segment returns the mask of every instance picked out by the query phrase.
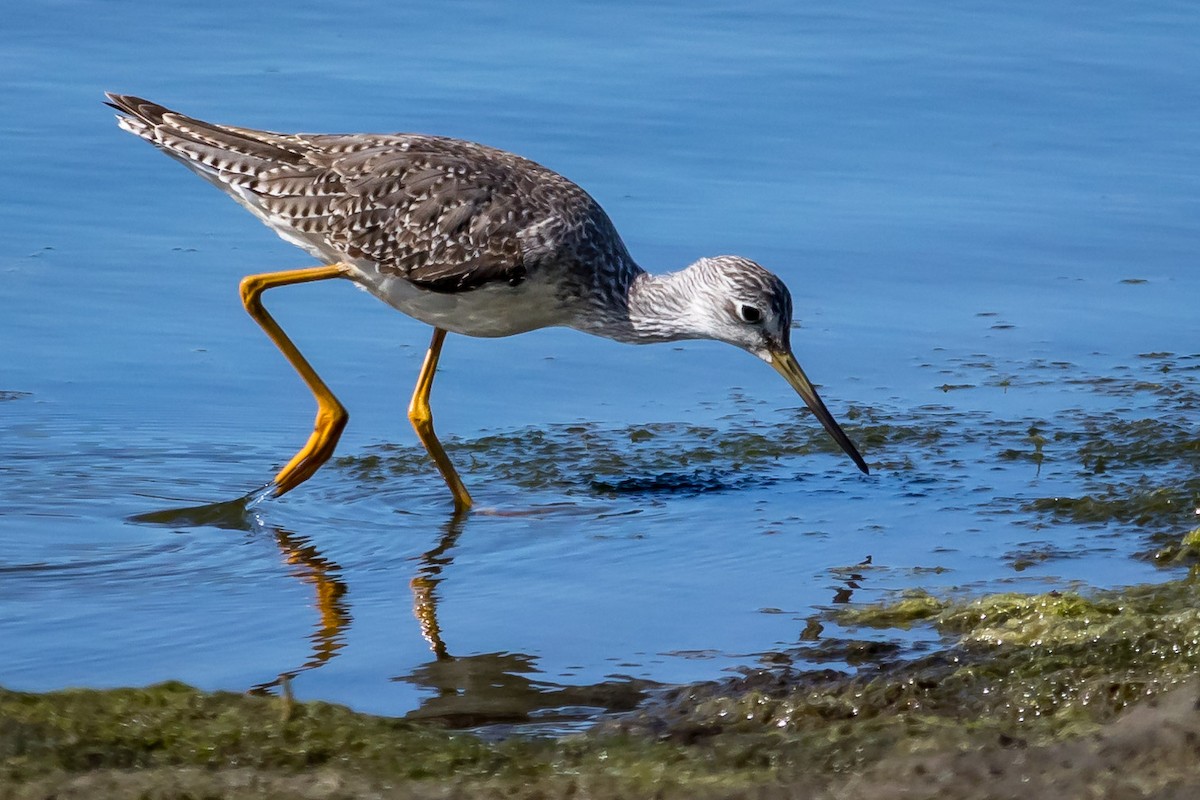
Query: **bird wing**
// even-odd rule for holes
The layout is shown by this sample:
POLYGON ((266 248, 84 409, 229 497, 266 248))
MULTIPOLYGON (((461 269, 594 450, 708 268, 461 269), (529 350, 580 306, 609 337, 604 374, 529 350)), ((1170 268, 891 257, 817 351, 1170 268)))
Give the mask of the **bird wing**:
POLYGON ((206 123, 136 97, 108 94, 110 105, 127 115, 119 118, 120 127, 146 139, 234 197, 284 238, 332 260, 367 260, 420 286, 442 292, 466 291, 494 281, 519 282, 525 274, 521 233, 543 219, 556 199, 588 196, 556 173, 512 154, 460 140, 413 134, 375 135, 285 134, 206 123))
MULTIPOLYGON (((482 146, 443 138, 408 134, 391 136, 303 136, 314 147, 306 159, 312 166, 307 179, 334 182, 339 188, 314 224, 323 225, 326 236, 351 258, 369 260, 423 287, 439 291, 465 291, 496 280, 519 282, 525 274, 520 233, 537 211, 522 202, 517 185, 521 180, 507 164, 513 157, 482 146)), ((281 179, 286 198, 292 174, 286 169, 257 182, 254 189, 269 196, 281 179)))

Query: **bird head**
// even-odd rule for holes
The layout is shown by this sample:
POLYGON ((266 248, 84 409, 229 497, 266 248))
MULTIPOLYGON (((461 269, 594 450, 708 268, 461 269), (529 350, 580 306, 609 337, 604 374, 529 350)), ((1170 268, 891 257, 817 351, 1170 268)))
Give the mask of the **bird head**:
POLYGON ((702 321, 706 337, 729 343, 751 353, 774 367, 797 392, 826 430, 864 473, 870 473, 867 465, 851 441, 832 416, 794 356, 791 349, 792 299, 788 288, 777 276, 754 262, 736 255, 701 259, 688 269, 698 290, 693 293, 694 302, 703 308, 693 308, 693 319, 702 321))

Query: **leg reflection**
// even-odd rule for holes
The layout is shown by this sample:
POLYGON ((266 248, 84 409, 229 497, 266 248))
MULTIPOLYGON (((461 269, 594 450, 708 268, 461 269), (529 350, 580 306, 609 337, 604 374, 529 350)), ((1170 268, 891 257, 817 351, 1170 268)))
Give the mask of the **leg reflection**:
POLYGON ((250 692, 265 693, 276 687, 286 686, 290 680, 302 672, 322 666, 334 657, 345 645, 345 635, 352 620, 346 600, 347 586, 341 578, 341 566, 324 557, 306 537, 275 527, 271 531, 286 562, 293 567, 292 574, 313 587, 319 619, 316 629, 309 637, 312 644, 310 656, 301 666, 283 673, 273 680, 253 687, 250 692))
POLYGON ((418 573, 409 583, 413 594, 413 612, 419 624, 423 638, 428 642, 438 660, 450 659, 437 618, 437 600, 436 589, 441 580, 441 571, 453 561, 448 553, 455 545, 463 530, 468 514, 456 512, 447 523, 437 546, 421 555, 418 573))
POLYGON ((643 699, 648 683, 631 679, 614 679, 593 685, 569 686, 546 680, 537 666, 537 656, 516 652, 498 652, 450 656, 437 615, 438 590, 443 570, 452 564, 451 552, 463 532, 468 515, 460 512, 447 522, 436 547, 420 555, 417 573, 410 582, 413 595, 413 613, 436 658, 393 680, 417 685, 428 691, 418 708, 405 715, 410 719, 435 720, 455 728, 494 724, 527 724, 532 722, 552 726, 571 725, 607 711, 632 709, 643 699))
POLYGON ((349 606, 346 601, 347 585, 342 579, 340 565, 324 557, 307 538, 275 526, 266 525, 252 509, 262 496, 261 490, 233 500, 203 505, 164 509, 128 517, 130 522, 175 528, 208 526, 260 535, 265 533, 272 535, 286 563, 291 566, 291 574, 314 588, 319 620, 316 630, 309 637, 312 644, 310 657, 301 666, 280 675, 274 680, 252 687, 249 692, 266 693, 279 686, 286 692, 287 682, 301 672, 319 667, 332 659, 345 644, 345 635, 351 621, 349 606))

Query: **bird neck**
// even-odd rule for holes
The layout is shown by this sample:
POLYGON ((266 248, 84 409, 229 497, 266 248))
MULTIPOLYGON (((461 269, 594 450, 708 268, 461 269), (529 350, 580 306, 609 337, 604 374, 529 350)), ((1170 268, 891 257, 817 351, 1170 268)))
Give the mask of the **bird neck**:
POLYGON ((698 328, 695 305, 700 287, 693 266, 676 272, 650 275, 629 259, 617 270, 580 293, 578 299, 583 302, 576 306, 567 324, 579 330, 625 343, 636 344, 657 343, 704 337, 708 334, 698 328))
POLYGON ((685 269, 680 271, 657 275, 643 273, 635 278, 629 287, 628 300, 629 320, 638 342, 667 342, 700 337, 704 334, 696 328, 695 302, 697 295, 693 270, 685 269))
POLYGON ((667 342, 697 337, 703 335, 695 329, 691 280, 688 270, 654 276, 636 267, 622 275, 622 280, 617 284, 606 287, 610 294, 605 300, 591 305, 592 313, 577 321, 576 326, 582 330, 622 342, 633 344, 667 342))

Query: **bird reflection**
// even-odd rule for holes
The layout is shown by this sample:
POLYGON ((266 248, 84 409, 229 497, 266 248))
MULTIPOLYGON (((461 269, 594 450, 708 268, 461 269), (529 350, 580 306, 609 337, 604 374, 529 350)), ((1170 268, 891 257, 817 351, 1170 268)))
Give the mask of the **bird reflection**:
POLYGON ((346 643, 346 632, 352 620, 346 598, 348 588, 341 576, 342 568, 335 562, 323 556, 308 538, 274 525, 265 524, 252 508, 260 493, 256 492, 231 501, 155 511, 128 517, 131 522, 179 528, 208 526, 249 533, 267 533, 272 535, 284 560, 291 568, 290 573, 312 587, 319 616, 316 628, 310 636, 311 650, 309 657, 298 667, 281 673, 274 679, 251 687, 250 693, 268 693, 280 686, 286 693, 290 680, 302 672, 320 667, 336 656, 346 643))
POLYGON ((441 654, 434 660, 418 667, 409 675, 395 677, 396 681, 413 684, 433 690, 433 694, 421 701, 419 708, 407 714, 408 718, 435 719, 453 727, 467 727, 487 723, 521 722, 528 720, 531 710, 546 707, 549 694, 560 688, 539 682, 530 677, 538 672, 534 656, 517 653, 490 653, 461 657, 452 657, 441 654))
POLYGON ((452 551, 466 526, 467 514, 456 514, 447 521, 436 546, 419 556, 417 573, 410 581, 413 597, 413 612, 435 658, 394 681, 417 685, 433 691, 406 718, 436 721, 457 728, 485 725, 530 723, 563 725, 575 721, 593 720, 598 711, 631 710, 641 701, 650 682, 622 678, 584 686, 562 685, 534 678, 539 672, 536 656, 520 653, 502 652, 453 657, 449 652, 437 616, 438 589, 443 571, 452 564, 452 551))
POLYGON ((563 685, 538 679, 537 657, 521 653, 497 652, 455 657, 442 654, 406 675, 395 677, 394 681, 408 683, 432 690, 406 718, 416 720, 435 721, 453 728, 467 728, 485 725, 534 723, 560 727, 575 722, 593 722, 598 713, 633 710, 643 699, 652 682, 627 678, 616 678, 591 685, 563 685))
POLYGON ((855 590, 861 588, 861 583, 864 579, 863 572, 872 566, 872 556, 868 555, 865 559, 852 567, 846 567, 834 568, 830 570, 839 580, 844 585, 836 588, 832 602, 836 604, 846 604, 851 602, 855 590))
MULTIPOLYGON (((413 612, 422 635, 435 657, 392 681, 418 685, 430 691, 408 718, 431 720, 455 727, 531 723, 560 726, 594 720, 598 712, 632 710, 644 697, 652 682, 619 677, 591 685, 571 686, 540 680, 536 656, 509 652, 451 656, 437 614, 439 587, 453 560, 452 553, 466 527, 467 514, 456 514, 443 523, 437 545, 416 557, 416 574, 410 579, 413 612)), ((342 567, 321 553, 309 538, 264 521, 253 509, 253 496, 223 503, 156 511, 128 518, 134 522, 177 528, 209 526, 255 534, 270 534, 291 574, 311 587, 318 618, 310 636, 310 653, 303 663, 249 689, 253 694, 280 693, 290 702, 290 682, 304 671, 319 668, 338 656, 346 644, 346 634, 352 621, 342 567)))
POLYGON ((309 636, 311 651, 309 658, 299 667, 282 673, 273 680, 252 687, 251 693, 265 693, 276 687, 287 687, 288 682, 302 672, 320 667, 336 656, 346 643, 345 635, 352 620, 345 597, 348 587, 341 578, 341 567, 321 554, 308 538, 277 527, 269 528, 286 562, 293 567, 291 574, 299 578, 314 588, 319 620, 315 631, 309 636))
POLYGON ((420 564, 417 575, 411 579, 410 585, 413 595, 413 612, 419 624, 421 632, 438 660, 450 659, 437 618, 437 587, 442 579, 441 574, 443 569, 452 563, 452 557, 447 554, 455 545, 465 527, 467 517, 466 513, 455 513, 447 522, 437 545, 418 557, 420 564))

